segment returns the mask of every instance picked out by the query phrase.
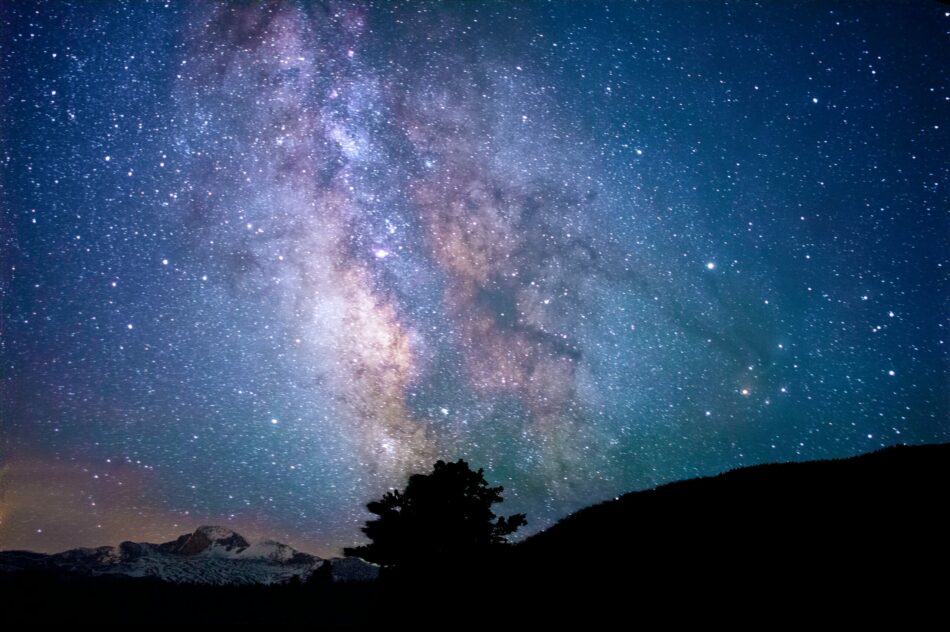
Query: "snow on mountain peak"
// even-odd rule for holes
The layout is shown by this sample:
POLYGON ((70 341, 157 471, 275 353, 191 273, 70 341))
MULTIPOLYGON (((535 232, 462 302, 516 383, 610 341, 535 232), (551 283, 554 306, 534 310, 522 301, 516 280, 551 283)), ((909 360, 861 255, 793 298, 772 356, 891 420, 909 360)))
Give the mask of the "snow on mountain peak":
POLYGON ((212 584, 266 584, 281 583, 296 577, 303 579, 325 564, 330 564, 332 581, 367 581, 378 577, 378 566, 354 558, 323 560, 319 557, 298 551, 291 546, 267 539, 250 544, 244 537, 227 528, 218 526, 204 526, 164 544, 125 541, 116 547, 80 548, 52 555, 38 554, 25 555, 21 552, 0 553, 0 572, 5 568, 53 568, 85 575, 124 575, 132 577, 154 577, 173 582, 212 584))
POLYGON ((240 535, 228 528, 221 526, 210 526, 199 526, 192 535, 196 535, 200 534, 212 541, 225 540, 236 537, 243 539, 240 535))
POLYGON ((179 537, 175 542, 173 547, 176 552, 186 555, 196 555, 202 553, 209 552, 213 549, 219 552, 229 552, 246 548, 251 545, 244 537, 225 527, 215 526, 202 526, 195 530, 192 534, 179 537))

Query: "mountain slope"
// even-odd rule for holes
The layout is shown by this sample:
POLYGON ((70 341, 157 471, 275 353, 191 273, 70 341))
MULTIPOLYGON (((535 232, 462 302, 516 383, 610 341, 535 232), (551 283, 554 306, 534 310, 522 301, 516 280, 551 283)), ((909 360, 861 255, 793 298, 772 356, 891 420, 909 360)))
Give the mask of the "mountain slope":
POLYGON ((744 583, 797 570, 827 569, 826 575, 812 578, 820 583, 834 575, 863 580, 885 571, 906 570, 910 563, 925 559, 946 559, 950 550, 950 520, 944 510, 950 493, 950 444, 895 447, 847 459, 763 465, 730 471, 717 476, 676 482, 655 489, 636 492, 581 510, 515 547, 519 567, 540 578, 556 568, 561 574, 575 572, 597 577, 623 572, 633 581, 673 580, 678 577, 695 582, 721 582, 724 577, 741 577, 744 583))
MULTIPOLYGON (((192 624, 318 624, 327 629, 378 629, 400 625, 420 629, 533 629, 546 626, 586 629, 660 621, 703 625, 746 622, 760 626, 793 621, 853 624, 856 617, 871 618, 878 625, 892 617, 930 622, 946 608, 946 566, 950 558, 950 519, 943 515, 950 486, 950 445, 893 448, 851 459, 758 466, 632 493, 586 509, 494 557, 441 566, 428 576, 364 582, 241 584, 182 584, 117 574, 0 573, 0 590, 12 606, 3 613, 12 621, 73 624, 84 618, 90 622, 180 624, 184 612, 192 624)), ((247 545, 228 533, 215 531, 187 535, 146 551, 182 565, 189 560, 224 565, 250 559, 281 565, 295 559, 291 548, 266 542, 247 545)), ((85 560, 100 571, 129 553, 122 546, 79 550, 51 556, 27 552, 0 553, 0 567, 30 569, 85 560)), ((376 570, 360 560, 332 560, 335 574, 351 563, 376 570)))

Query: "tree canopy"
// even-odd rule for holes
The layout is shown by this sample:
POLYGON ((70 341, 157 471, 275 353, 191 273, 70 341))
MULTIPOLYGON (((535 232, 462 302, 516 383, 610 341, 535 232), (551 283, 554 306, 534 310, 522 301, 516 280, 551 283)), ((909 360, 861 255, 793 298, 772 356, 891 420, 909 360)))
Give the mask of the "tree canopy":
POLYGON ((368 503, 367 510, 379 517, 367 521, 362 530, 371 542, 365 545, 344 549, 345 555, 358 557, 389 567, 421 565, 438 560, 469 556, 496 549, 508 543, 507 537, 527 523, 524 513, 498 518, 491 509, 492 504, 503 502, 501 486, 489 487, 482 470, 473 471, 463 459, 453 463, 439 460, 430 474, 412 474, 404 491, 392 490, 379 499, 368 503))

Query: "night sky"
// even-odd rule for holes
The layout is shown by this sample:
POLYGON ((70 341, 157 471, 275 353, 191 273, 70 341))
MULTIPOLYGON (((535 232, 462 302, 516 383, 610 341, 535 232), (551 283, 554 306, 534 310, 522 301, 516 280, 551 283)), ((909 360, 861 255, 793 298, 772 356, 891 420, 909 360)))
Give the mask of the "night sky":
POLYGON ((533 532, 571 511, 627 491, 757 463, 847 456, 894 444, 950 441, 950 193, 950 6, 934 2, 682 3, 658 2, 273 3, 5 2, 0 9, 0 284, 2 307, 0 547, 47 551, 132 540, 164 541, 203 524, 224 524, 250 537, 268 536, 325 556, 360 541, 366 502, 440 459, 464 458, 506 489, 498 513, 526 512, 533 532))

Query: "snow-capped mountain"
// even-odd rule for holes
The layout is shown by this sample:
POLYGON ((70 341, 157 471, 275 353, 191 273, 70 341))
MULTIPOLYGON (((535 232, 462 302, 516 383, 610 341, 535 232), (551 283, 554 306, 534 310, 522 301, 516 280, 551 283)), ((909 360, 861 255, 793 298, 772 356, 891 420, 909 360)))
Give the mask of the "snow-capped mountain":
POLYGON ((228 584, 265 584, 282 583, 298 576, 302 581, 325 564, 330 564, 330 575, 334 581, 367 581, 378 577, 378 566, 356 558, 340 558, 324 559, 298 551, 287 545, 269 539, 252 543, 230 529, 217 526, 203 526, 170 542, 160 544, 123 542, 116 547, 79 548, 51 555, 14 551, 0 552, 0 571, 41 568, 91 575, 117 574, 133 577, 154 577, 178 583, 228 584))

